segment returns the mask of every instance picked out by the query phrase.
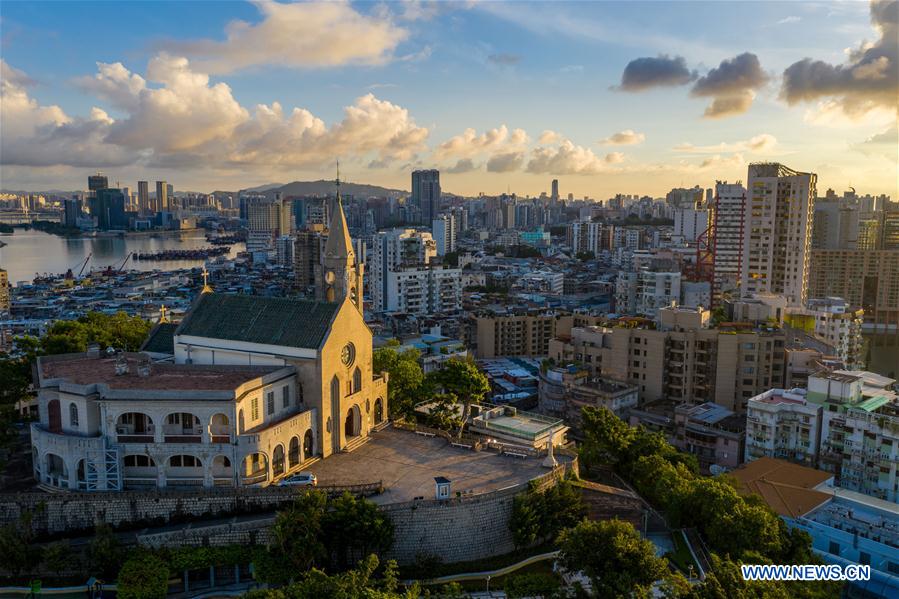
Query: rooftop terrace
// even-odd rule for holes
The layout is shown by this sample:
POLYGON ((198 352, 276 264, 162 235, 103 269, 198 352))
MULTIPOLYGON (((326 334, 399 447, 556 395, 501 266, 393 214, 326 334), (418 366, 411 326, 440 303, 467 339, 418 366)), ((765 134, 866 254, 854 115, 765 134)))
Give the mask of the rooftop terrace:
MULTIPOLYGON (((453 494, 457 492, 480 494, 521 484, 550 471, 542 466, 542 458, 522 458, 502 455, 489 451, 478 452, 449 445, 444 439, 419 435, 413 432, 388 428, 372 434, 370 441, 350 453, 339 453, 317 463, 309 468, 317 477, 320 485, 361 483, 382 481, 387 491, 370 499, 377 503, 386 504, 409 501, 419 497, 435 499, 435 477, 445 477, 451 481, 453 494)), ((572 458, 556 454, 557 461, 564 463, 572 458)))

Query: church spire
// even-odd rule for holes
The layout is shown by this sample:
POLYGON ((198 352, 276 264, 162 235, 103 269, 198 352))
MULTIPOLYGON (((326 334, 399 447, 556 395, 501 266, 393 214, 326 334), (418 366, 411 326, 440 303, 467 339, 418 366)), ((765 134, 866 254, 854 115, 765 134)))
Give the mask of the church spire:
POLYGON ((348 259, 353 256, 352 241, 350 237, 340 194, 339 161, 337 162, 336 195, 335 209, 330 221, 328 237, 325 247, 324 253, 326 257, 348 259))

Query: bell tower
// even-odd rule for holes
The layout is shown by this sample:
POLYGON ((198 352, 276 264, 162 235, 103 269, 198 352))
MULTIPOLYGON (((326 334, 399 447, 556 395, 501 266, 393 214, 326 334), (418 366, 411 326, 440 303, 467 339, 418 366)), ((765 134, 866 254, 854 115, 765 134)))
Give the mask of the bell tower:
POLYGON ((328 237, 321 258, 321 279, 316 286, 316 296, 319 301, 338 302, 347 296, 355 305, 361 314, 363 310, 363 302, 362 298, 364 265, 357 261, 345 216, 340 195, 339 162, 335 184, 337 192, 335 206, 329 225, 328 237))

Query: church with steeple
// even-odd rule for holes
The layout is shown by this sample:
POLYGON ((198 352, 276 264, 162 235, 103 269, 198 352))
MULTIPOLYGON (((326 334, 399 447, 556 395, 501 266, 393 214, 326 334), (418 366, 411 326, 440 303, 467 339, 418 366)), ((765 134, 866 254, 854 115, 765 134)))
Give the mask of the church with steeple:
POLYGON ((363 313, 363 282, 364 264, 357 259, 349 232, 340 194, 339 172, 336 182, 337 189, 335 206, 329 226, 327 240, 321 255, 319 268, 315 270, 315 279, 316 300, 331 302, 346 297, 363 313))

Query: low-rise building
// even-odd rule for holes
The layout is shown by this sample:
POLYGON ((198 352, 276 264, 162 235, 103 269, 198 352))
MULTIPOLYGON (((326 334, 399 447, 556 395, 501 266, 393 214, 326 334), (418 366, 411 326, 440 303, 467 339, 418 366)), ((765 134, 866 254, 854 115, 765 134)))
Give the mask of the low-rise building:
POLYGON ((539 409, 541 413, 564 419, 571 428, 571 436, 581 439, 581 415, 584 407, 605 407, 621 418, 625 417, 627 411, 637 405, 639 394, 637 386, 593 375, 586 369, 571 367, 548 367, 541 370, 539 382, 539 409))
POLYGON ((870 372, 837 370, 820 372, 808 378, 808 388, 788 391, 774 389, 751 399, 747 411, 748 432, 746 460, 762 457, 781 457, 822 469, 833 474, 839 487, 895 502, 899 495, 899 399, 892 389, 896 381, 870 372))
POLYGON ((741 493, 757 495, 782 518, 789 527, 805 531, 812 537, 812 549, 828 563, 840 565, 862 564, 871 566, 870 580, 849 582, 851 596, 858 590, 860 596, 899 597, 899 506, 895 503, 878 499, 836 487, 831 473, 772 458, 762 458, 746 464, 732 473, 739 484, 741 493))

